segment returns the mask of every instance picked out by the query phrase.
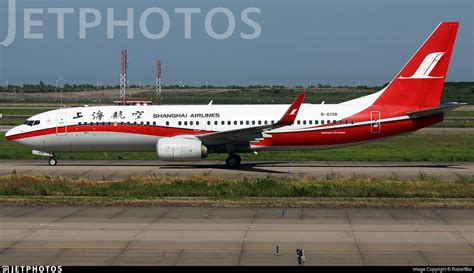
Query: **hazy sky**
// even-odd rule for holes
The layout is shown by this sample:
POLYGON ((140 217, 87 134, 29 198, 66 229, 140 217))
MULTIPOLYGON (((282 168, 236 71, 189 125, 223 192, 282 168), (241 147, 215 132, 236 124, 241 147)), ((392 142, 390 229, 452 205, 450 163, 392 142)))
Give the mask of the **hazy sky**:
MULTIPOLYGON (((196 82, 222 85, 233 84, 267 84, 306 85, 310 82, 337 85, 379 85, 390 81, 427 37, 441 21, 460 21, 460 27, 448 76, 448 81, 474 81, 474 0, 429 0, 417 1, 373 0, 353 1, 331 0, 323 1, 297 0, 219 1, 173 0, 159 1, 143 0, 17 0, 16 21, 16 40, 8 47, 0 46, 0 84, 4 85, 7 79, 12 84, 47 82, 52 85, 60 76, 68 83, 93 83, 100 79, 107 85, 119 84, 119 56, 121 48, 127 48, 129 55, 129 79, 131 84, 154 84, 154 60, 158 57, 162 59, 164 67, 163 75, 165 84, 183 82, 191 85, 196 82), (220 40, 211 38, 205 28, 205 19, 209 11, 219 6, 230 10, 235 18, 235 30, 229 38, 220 40), (170 27, 167 35, 157 40, 147 39, 140 29, 140 17, 145 10, 154 7, 160 7, 170 16, 170 27), (114 39, 107 39, 107 8, 114 8, 115 19, 125 19, 128 8, 134 8, 134 39, 127 39, 126 29, 122 27, 115 28, 114 39), (98 27, 87 29, 87 39, 80 39, 79 8, 95 8, 101 13, 102 21, 98 27), (44 39, 24 39, 24 8, 43 8, 43 14, 35 14, 30 17, 34 20, 42 20, 43 26, 31 27, 32 33, 44 33, 44 39), (247 16, 261 27, 261 34, 256 39, 243 39, 240 32, 252 34, 256 30, 241 20, 241 12, 248 7, 260 8, 261 14, 251 13, 247 16), (65 39, 57 39, 57 15, 47 13, 46 8, 74 8, 74 14, 65 14, 65 39), (201 12, 191 16, 191 39, 185 39, 184 15, 175 13, 175 8, 201 8, 201 12)), ((8 6, 6 0, 1 0, 0 5, 0 41, 5 40, 8 30, 8 6)), ((221 12, 213 17, 213 30, 217 33, 225 33, 228 25, 227 17, 221 12)), ((147 28, 152 34, 162 30, 163 21, 158 14, 148 16, 147 28)))

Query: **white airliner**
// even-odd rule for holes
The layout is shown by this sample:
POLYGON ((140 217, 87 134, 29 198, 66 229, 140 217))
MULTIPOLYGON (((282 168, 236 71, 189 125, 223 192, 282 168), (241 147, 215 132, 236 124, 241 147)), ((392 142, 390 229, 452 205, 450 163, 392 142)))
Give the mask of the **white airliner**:
POLYGON ((267 150, 324 149, 359 144, 413 131, 441 122, 446 111, 459 107, 460 103, 439 104, 459 23, 455 22, 442 22, 386 88, 373 94, 338 104, 303 104, 305 93, 300 94, 291 105, 174 105, 140 106, 106 106, 63 108, 42 113, 29 118, 24 124, 7 131, 6 138, 33 149, 33 153, 49 156, 49 165, 57 165, 55 153, 62 152, 156 151, 159 160, 170 161, 200 160, 210 153, 229 153, 226 163, 228 167, 237 167, 242 162, 237 153, 267 150))

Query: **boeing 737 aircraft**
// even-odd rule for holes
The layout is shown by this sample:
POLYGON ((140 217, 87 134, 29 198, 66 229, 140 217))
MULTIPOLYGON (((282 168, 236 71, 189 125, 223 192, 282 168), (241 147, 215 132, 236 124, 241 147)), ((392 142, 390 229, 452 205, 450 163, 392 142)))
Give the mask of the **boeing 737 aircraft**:
POLYGON ((33 116, 20 125, 7 132, 6 138, 32 149, 34 154, 49 156, 49 165, 57 165, 56 153, 63 152, 155 151, 159 160, 170 161, 200 160, 210 153, 229 153, 226 163, 228 167, 238 167, 242 159, 236 154, 265 150, 326 149, 364 143, 414 131, 443 121, 446 111, 459 107, 460 103, 439 104, 458 28, 459 22, 442 22, 397 75, 383 90, 370 95, 337 104, 303 104, 305 93, 299 94, 292 105, 177 105, 135 106, 104 106, 64 108, 50 111, 33 116))

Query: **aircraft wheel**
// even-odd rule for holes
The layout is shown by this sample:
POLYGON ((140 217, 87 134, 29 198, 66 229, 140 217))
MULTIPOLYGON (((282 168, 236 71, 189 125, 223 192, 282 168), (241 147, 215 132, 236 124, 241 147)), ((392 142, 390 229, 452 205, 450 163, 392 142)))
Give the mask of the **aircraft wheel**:
POLYGON ((57 164, 57 160, 53 157, 51 157, 48 162, 50 166, 56 166, 57 164))
POLYGON ((226 160, 226 163, 227 167, 231 168, 235 168, 239 166, 241 162, 241 159, 239 155, 235 154, 229 154, 229 156, 226 160))

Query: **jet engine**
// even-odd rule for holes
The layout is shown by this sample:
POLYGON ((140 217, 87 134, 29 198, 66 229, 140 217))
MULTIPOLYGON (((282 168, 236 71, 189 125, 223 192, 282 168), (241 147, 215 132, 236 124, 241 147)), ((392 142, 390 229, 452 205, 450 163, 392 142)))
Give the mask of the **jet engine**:
POLYGON ((158 160, 171 161, 180 161, 195 160, 199 160, 206 157, 208 152, 206 147, 202 143, 199 139, 191 136, 189 137, 180 136, 178 137, 165 137, 158 140, 156 149, 157 149, 158 160))

